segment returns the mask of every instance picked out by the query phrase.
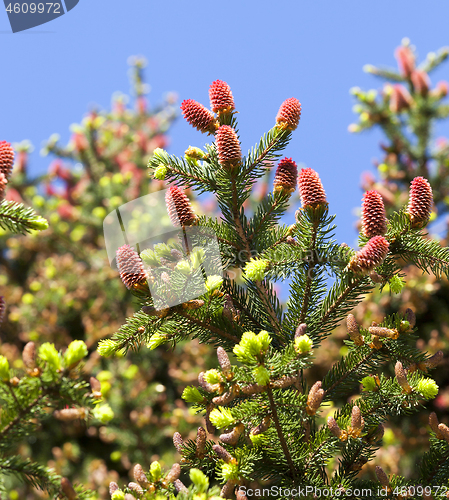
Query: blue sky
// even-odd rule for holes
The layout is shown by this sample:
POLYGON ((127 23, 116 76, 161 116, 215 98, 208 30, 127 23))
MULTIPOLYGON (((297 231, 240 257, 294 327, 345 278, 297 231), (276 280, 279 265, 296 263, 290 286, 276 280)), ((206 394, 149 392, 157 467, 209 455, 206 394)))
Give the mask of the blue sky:
MULTIPOLYGON (((32 162, 33 172, 43 171, 49 161, 38 155, 41 143, 53 133, 59 133, 64 141, 68 140, 70 123, 79 122, 90 105, 109 106, 111 96, 116 90, 128 92, 127 59, 130 55, 144 55, 148 60, 147 77, 152 89, 149 99, 156 103, 166 91, 176 91, 180 100, 192 98, 208 105, 208 85, 215 79, 225 80, 231 85, 239 115, 239 128, 244 152, 259 139, 262 133, 272 127, 279 106, 285 98, 295 96, 301 101, 303 110, 301 121, 285 154, 319 172, 328 196, 331 212, 337 213, 338 239, 353 244, 355 239, 353 208, 359 205, 362 195, 359 185, 361 172, 372 169, 371 159, 379 155, 379 135, 376 131, 354 136, 346 130, 354 118, 349 87, 374 88, 381 83, 361 70, 365 63, 395 65, 393 50, 405 36, 409 37, 421 56, 449 44, 449 1, 435 0, 426 4, 421 0, 369 1, 353 0, 287 1, 281 2, 229 0, 225 2, 198 1, 106 0, 82 0, 69 13, 49 23, 21 33, 12 34, 5 11, 0 8, 0 35, 2 71, 0 82, 0 138, 13 142, 29 139, 35 146, 32 162)), ((190 145, 203 145, 204 137, 180 118, 171 131, 170 153, 181 154, 190 145)), ((432 84, 441 79, 449 80, 449 63, 432 76, 432 84)), ((448 126, 439 133, 449 134, 448 126)))

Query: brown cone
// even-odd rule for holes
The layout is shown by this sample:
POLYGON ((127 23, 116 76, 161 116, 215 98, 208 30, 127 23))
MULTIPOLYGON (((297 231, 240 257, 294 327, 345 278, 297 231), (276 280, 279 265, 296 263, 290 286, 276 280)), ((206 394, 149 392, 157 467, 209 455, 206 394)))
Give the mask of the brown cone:
POLYGON ((300 170, 298 181, 298 185, 303 208, 304 207, 309 206, 315 207, 318 205, 327 204, 326 195, 319 176, 317 172, 310 168, 306 168, 300 170))
POLYGON ((276 119, 277 124, 282 126, 291 131, 295 130, 298 126, 301 114, 301 104, 298 99, 294 98, 289 98, 284 101, 281 105, 277 114, 276 119))
POLYGON ((191 207, 189 198, 185 194, 183 190, 176 186, 172 185, 166 192, 165 200, 169 216, 172 223, 175 227, 192 225, 197 218, 191 207))
POLYGON ((116 255, 117 265, 122 281, 129 290, 135 285, 146 281, 146 277, 142 261, 136 251, 130 245, 124 245, 118 249, 116 255))
POLYGON ((241 155, 242 157, 240 142, 234 129, 227 125, 222 125, 215 134, 217 152, 220 165, 227 169, 231 169, 237 166, 241 163, 241 155))
POLYGON ((210 101, 212 112, 219 113, 224 111, 229 112, 235 109, 234 99, 229 85, 225 82, 220 80, 216 80, 210 85, 209 94, 210 101))
POLYGON ((191 125, 198 130, 204 133, 208 132, 213 134, 217 128, 217 122, 214 115, 206 108, 195 100, 189 99, 182 101, 181 108, 184 117, 188 122, 191 125))
POLYGON ((285 158, 280 161, 276 171, 273 184, 275 192, 287 193, 291 193, 295 190, 297 179, 297 166, 295 162, 290 158, 285 158))
POLYGON ((369 238, 379 235, 383 235, 386 233, 387 227, 386 213, 382 197, 376 190, 366 192, 363 198, 362 211, 362 230, 364 235, 369 238))

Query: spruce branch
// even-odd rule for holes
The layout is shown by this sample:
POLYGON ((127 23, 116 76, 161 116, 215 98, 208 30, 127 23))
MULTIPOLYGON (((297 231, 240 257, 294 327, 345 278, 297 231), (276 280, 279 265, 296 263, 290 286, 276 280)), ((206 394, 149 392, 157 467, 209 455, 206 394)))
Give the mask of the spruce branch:
MULTIPOLYGON (((236 179, 233 174, 231 177, 232 201, 232 205, 231 209, 233 214, 234 222, 239 237, 248 255, 252 255, 250 243, 241 219, 241 216, 238 203, 238 197, 237 192, 236 179)), ((279 334, 280 330, 279 320, 278 319, 272 305, 267 296, 268 291, 262 280, 255 280, 254 283, 260 299, 267 309, 270 322, 274 331, 274 333, 279 334)))
POLYGON ((30 230, 41 230, 49 228, 46 220, 36 214, 32 208, 27 208, 22 204, 12 201, 3 200, 0 205, 0 227, 4 229, 8 229, 12 232, 17 233, 23 233, 30 232, 30 230))
POLYGON ((304 323, 308 311, 309 301, 311 297, 311 287, 314 277, 314 270, 316 263, 316 241, 319 221, 315 221, 312 228, 312 232, 310 246, 308 250, 311 255, 311 261, 306 265, 304 269, 306 273, 306 282, 304 292, 304 297, 298 324, 304 323))
POLYGON ((276 406, 273 395, 273 393, 271 388, 268 384, 266 390, 269 400, 271 413, 281 445, 284 454, 286 458, 287 462, 289 466, 293 481, 297 480, 296 479, 296 472, 294 464, 286 441, 282 428, 280 424, 276 406))
POLYGON ((327 335, 340 320, 361 300, 361 296, 373 288, 366 276, 356 277, 350 272, 346 272, 339 281, 335 283, 317 310, 312 315, 310 323, 313 324, 313 330, 317 332, 317 335, 323 336, 327 335))
POLYGON ((248 179, 256 177, 260 177, 264 173, 266 169, 271 167, 272 163, 281 156, 280 153, 289 143, 291 136, 291 132, 276 126, 275 126, 266 134, 262 138, 258 146, 253 148, 248 154, 247 158, 244 164, 243 170, 248 179))
MULTIPOLYGON (((352 384, 358 383, 361 378, 370 370, 375 367, 376 363, 372 358, 375 358, 375 350, 365 347, 363 351, 358 349, 350 351, 348 355, 339 362, 335 364, 325 377, 323 381, 323 387, 325 394, 324 398, 332 400, 337 395, 341 394, 340 384, 345 383, 350 380, 352 384)), ((350 391, 351 389, 348 384, 343 387, 343 391, 350 391)))
POLYGON ((46 491, 50 493, 56 494, 60 492, 61 477, 51 469, 35 462, 28 458, 25 459, 17 455, 6 458, 0 458, 0 469, 5 476, 10 474, 17 476, 31 486, 42 491, 46 491))
POLYGON ((202 328, 208 330, 212 333, 217 337, 222 339, 226 339, 236 344, 241 340, 239 338, 213 325, 208 322, 203 321, 190 315, 181 309, 177 309, 176 313, 186 319, 193 324, 202 328))
POLYGON ((23 419, 27 416, 46 395, 43 391, 41 394, 32 401, 25 407, 22 407, 14 418, 14 419, 9 422, 4 428, 0 430, 0 442, 2 442, 11 430, 13 430, 15 426, 22 423, 23 419))

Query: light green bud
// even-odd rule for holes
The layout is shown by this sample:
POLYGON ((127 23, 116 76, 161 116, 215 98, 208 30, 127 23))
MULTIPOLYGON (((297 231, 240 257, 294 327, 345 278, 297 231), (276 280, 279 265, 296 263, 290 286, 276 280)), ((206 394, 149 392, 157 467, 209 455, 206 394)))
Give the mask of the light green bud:
POLYGON ((160 180, 164 180, 168 170, 166 166, 163 164, 161 164, 155 169, 154 174, 154 178, 160 180))
POLYGON ((205 252, 203 248, 201 248, 195 247, 192 251, 190 255, 190 259, 192 264, 193 269, 197 269, 201 264, 204 260, 205 256, 205 252))
POLYGON ((189 474, 190 478, 190 479, 195 486, 198 491, 203 492, 207 490, 209 486, 209 480, 207 476, 201 471, 198 469, 194 468, 192 469, 191 469, 189 474))
POLYGON ((156 148, 155 150, 154 148, 153 155, 156 156, 163 157, 167 154, 165 150, 161 148, 156 148))
POLYGON ((114 341, 110 339, 105 339, 100 341, 97 348, 97 352, 103 357, 109 357, 113 355, 116 351, 116 346, 114 341))
POLYGON ((400 324, 400 331, 405 332, 409 330, 410 328, 410 322, 406 320, 402 320, 400 324))
POLYGON ((101 423, 105 424, 112 420, 114 417, 114 413, 110 406, 107 404, 103 404, 95 407, 92 413, 94 417, 100 421, 101 423))
POLYGON ((189 148, 185 151, 185 155, 187 159, 197 160, 201 160, 205 158, 206 158, 207 155, 200 148, 196 147, 189 146, 189 148))
POLYGON ((374 89, 372 89, 368 91, 366 95, 366 98, 368 102, 374 102, 378 94, 376 90, 374 89))
POLYGON ((237 480, 239 477, 238 465, 235 463, 223 463, 221 467, 221 474, 222 476, 226 481, 231 480, 237 480))
POLYGON ((111 500, 124 500, 125 498, 125 493, 121 490, 117 490, 111 494, 111 500))
POLYGON ((423 395, 423 397, 427 399, 431 399, 435 398, 438 393, 439 387, 433 379, 429 378, 423 378, 418 382, 414 388, 414 390, 418 392, 423 395))
POLYGON ((363 66, 363 71, 367 73, 376 73, 377 68, 375 66, 368 64, 367 64, 363 66))
POLYGON ((244 272, 245 276, 250 280, 257 281, 263 280, 264 276, 265 276, 265 272, 270 262, 266 259, 259 259, 255 258, 257 259, 252 259, 246 264, 244 272))
POLYGON ((204 375, 204 379, 210 384, 214 384, 221 383, 223 380, 221 374, 216 369, 213 369, 206 371, 204 375))
POLYGON ((360 122, 364 125, 366 125, 369 121, 369 117, 370 117, 369 113, 364 111, 360 115, 360 122))
POLYGON ((258 341, 260 342, 262 352, 266 352, 267 351, 271 343, 271 337, 270 337, 268 332, 263 330, 262 329, 257 336, 258 341))
POLYGON ((158 481, 161 477, 162 473, 161 465, 160 464, 158 461, 153 461, 150 466, 150 473, 154 482, 158 481))
POLYGON ((163 243, 159 243, 154 246, 154 250, 157 256, 160 257, 171 257, 171 250, 169 246, 167 244, 163 243))
POLYGON ((185 260, 181 260, 181 261, 177 263, 176 268, 177 269, 183 274, 187 276, 188 275, 191 273, 192 269, 189 263, 185 260))
POLYGON ((232 415, 231 410, 223 407, 219 407, 212 410, 209 416, 209 418, 213 425, 219 429, 223 428, 228 427, 236 422, 236 419, 232 415))
POLYGON ((74 365, 80 361, 88 355, 88 350, 86 344, 81 340, 75 340, 70 343, 67 350, 64 354, 64 362, 66 367, 70 367, 74 365))
POLYGON ((59 370, 61 367, 61 361, 58 352, 52 343, 47 342, 41 345, 38 352, 38 356, 43 360, 47 362, 48 367, 53 370, 59 370))
POLYGON ((396 294, 399 294, 402 290, 405 284, 401 279, 399 276, 395 275, 389 280, 389 285, 392 292, 396 294))
POLYGON ((348 126, 348 131, 351 133, 356 133, 361 131, 362 130, 360 126, 357 124, 353 123, 348 126))
POLYGON ((373 391, 377 389, 377 385, 375 380, 374 378, 370 376, 365 376, 361 381, 361 382, 363 386, 363 391, 373 391))
POLYGON ((159 333, 154 333, 151 337, 148 343, 147 342, 147 347, 151 350, 153 350, 159 346, 167 342, 167 336, 163 334, 159 333))
POLYGON ((266 366, 261 365, 254 369, 253 372, 257 384, 264 386, 268 384, 270 377, 269 371, 264 367, 266 366))
POLYGON ((267 444, 267 436, 263 433, 255 435, 251 434, 249 436, 253 446, 263 446, 267 444))
POLYGON ((299 354, 304 354, 308 353, 312 349, 313 343, 313 342, 307 334, 295 338, 294 345, 295 351, 299 354))
POLYGON ((140 256, 144 263, 151 266, 151 265, 158 266, 160 265, 160 261, 156 254, 153 250, 148 249, 144 249, 140 254, 140 256))
POLYGON ((243 363, 251 363, 256 361, 258 356, 265 354, 270 344, 271 339, 267 331, 262 331, 257 335, 250 331, 243 334, 239 344, 234 347, 233 351, 239 361, 243 363))
POLYGON ((40 231, 48 229, 49 225, 47 220, 40 216, 38 216, 34 218, 29 220, 27 224, 31 229, 39 230, 40 231))
POLYGON ((184 389, 184 390, 181 397, 187 402, 190 403, 200 403, 204 401, 203 397, 197 388, 189 386, 184 389))
POLYGON ((5 382, 9 381, 10 377, 9 369, 10 371, 9 363, 6 357, 0 355, 0 379, 4 382, 5 382))
POLYGON ((214 276, 208 276, 205 282, 205 286, 207 291, 210 292, 220 287, 223 282, 223 278, 222 277, 217 275, 212 275, 214 276))

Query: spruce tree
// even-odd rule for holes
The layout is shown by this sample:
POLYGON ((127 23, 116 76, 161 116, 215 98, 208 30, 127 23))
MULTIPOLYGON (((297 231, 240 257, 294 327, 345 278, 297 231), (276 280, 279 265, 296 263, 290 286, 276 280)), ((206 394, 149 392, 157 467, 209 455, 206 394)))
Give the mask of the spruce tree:
POLYGON ((110 339, 100 342, 98 352, 106 357, 145 345, 150 348, 194 338, 217 348, 217 367, 198 374, 198 386, 187 386, 182 397, 204 416, 205 426, 199 428, 196 440, 185 441, 177 431, 173 441, 182 459, 165 475, 156 461, 146 475, 139 465, 134 470, 135 481, 122 488, 111 482, 111 499, 179 497, 184 498, 214 498, 219 490, 223 498, 269 497, 263 488, 276 487, 277 498, 292 498, 301 486, 305 498, 349 496, 362 499, 370 488, 370 498, 403 498, 408 494, 442 499, 446 492, 436 487, 449 486, 449 428, 431 415, 430 451, 424 455, 414 478, 392 476, 377 465, 375 477, 363 477, 363 466, 375 458, 376 450, 382 445, 383 423, 391 417, 414 414, 438 394, 438 387, 430 375, 441 360, 441 353, 431 356, 415 347, 419 326, 412 310, 385 316, 380 323, 357 323, 351 311, 368 293, 397 284, 404 266, 412 262, 424 271, 446 277, 449 270, 449 250, 425 235, 432 208, 432 189, 422 174, 412 179, 407 205, 387 216, 382 199, 374 194, 365 195, 358 251, 334 240, 335 225, 318 172, 310 168, 298 169, 293 159, 281 157, 300 121, 301 105, 296 98, 287 99, 279 108, 275 124, 246 155, 242 155, 234 100, 230 87, 219 79, 210 86, 210 110, 194 100, 185 100, 180 107, 188 123, 214 140, 200 148, 189 148, 181 159, 159 148, 148 164, 154 176, 168 180, 167 211, 179 237, 149 248, 124 245, 117 249, 117 263, 122 281, 138 300, 142 308, 110 339), (347 326, 346 354, 334 364, 320 381, 309 376, 329 337, 343 320, 347 326), (221 212, 219 218, 195 213, 184 193, 184 187, 198 193, 213 192, 221 212), (273 190, 250 212, 245 208, 256 183, 275 167, 273 190), (212 258, 205 240, 212 232, 219 243, 223 275, 204 273, 212 258), (302 200, 290 227, 279 222, 297 185, 302 200), (282 304, 274 285, 288 280, 290 292, 286 303, 282 304), (179 478, 182 467, 190 472, 191 485, 187 488, 179 478), (323 417, 330 403, 342 401, 326 421, 323 417), (201 293, 192 298, 202 279, 205 283, 201 293), (330 272, 335 280, 330 286, 326 275, 330 272), (407 489, 420 485, 419 492, 407 489))

